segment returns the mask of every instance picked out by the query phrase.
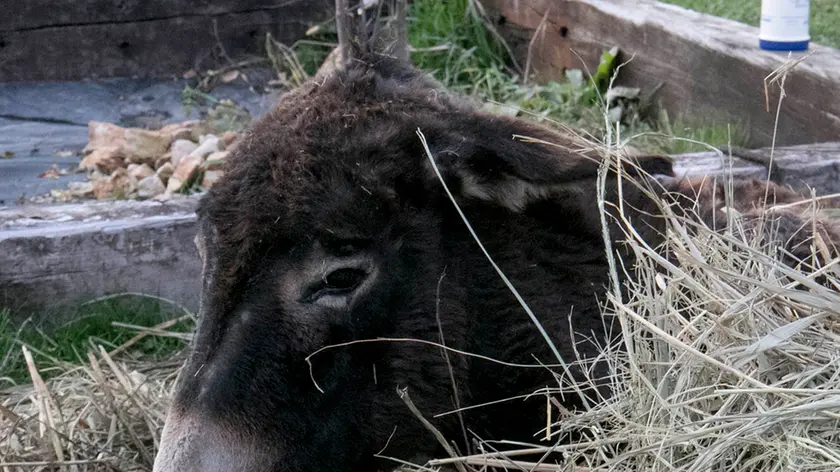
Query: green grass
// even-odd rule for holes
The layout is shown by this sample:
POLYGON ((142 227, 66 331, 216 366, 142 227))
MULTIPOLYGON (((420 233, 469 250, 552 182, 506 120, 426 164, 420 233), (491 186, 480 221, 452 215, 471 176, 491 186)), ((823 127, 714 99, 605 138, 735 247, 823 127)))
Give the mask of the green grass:
MULTIPOLYGON (((641 136, 634 140, 633 145, 642 150, 660 150, 667 154, 677 154, 693 152, 711 151, 712 147, 719 147, 724 145, 743 146, 750 141, 746 126, 736 123, 729 123, 722 119, 708 118, 680 118, 672 121, 665 112, 661 111, 657 119, 657 129, 644 132, 641 136)), ((630 126, 632 132, 634 126, 630 126)))
POLYGON ((432 0, 417 0, 411 6, 408 19, 408 29, 409 43, 419 51, 412 54, 412 60, 417 67, 432 74, 448 88, 467 95, 477 95, 485 99, 503 101, 515 90, 515 78, 511 75, 507 65, 508 61, 505 48, 486 28, 470 0, 451 0, 444 2, 432 0), (441 46, 446 47, 441 51, 423 51, 428 49, 441 46))
MULTIPOLYGON (((412 61, 418 68, 431 74, 450 90, 469 96, 487 104, 488 108, 508 112, 519 109, 518 114, 529 119, 548 120, 568 125, 601 140, 605 131, 603 102, 598 100, 608 81, 601 74, 596 87, 578 70, 545 84, 526 83, 509 54, 508 49, 488 27, 481 9, 471 0, 415 0, 408 9, 408 37, 413 48, 412 61)), ((663 133, 691 140, 708 139, 707 144, 718 146, 730 142, 735 145, 745 145, 744 133, 735 128, 730 139, 727 123, 692 120, 680 116, 674 125, 644 111, 650 107, 637 107, 624 114, 620 134, 625 137, 643 135, 632 143, 647 153, 672 153, 708 150, 707 146, 662 136, 663 133)), ((312 33, 305 39, 297 42, 289 48, 267 41, 267 53, 278 75, 292 86, 296 85, 297 70, 302 69, 310 76, 314 74, 337 42, 334 22, 325 22, 311 29, 312 33), (284 48, 293 51, 294 58, 285 57, 284 48)))
MULTIPOLYGON (((21 383, 29 383, 30 379, 21 349, 23 343, 33 352, 33 357, 43 376, 47 378, 62 371, 62 364, 87 364, 87 351, 96 350, 98 344, 110 351, 126 342, 138 333, 134 330, 113 326, 112 321, 141 326, 153 326, 171 318, 172 314, 155 301, 147 299, 112 299, 81 307, 70 322, 57 326, 37 326, 30 322, 16 323, 8 310, 0 310, 0 388, 21 383)), ((147 359, 163 359, 183 348, 184 344, 180 339, 166 337, 148 336, 126 350, 125 355, 147 359)), ((187 333, 191 328, 191 324, 179 323, 168 330, 187 333)))
MULTIPOLYGON (((409 43, 421 52, 413 53, 412 60, 417 67, 431 73, 449 89, 487 101, 497 102, 522 111, 519 115, 565 123, 601 139, 604 131, 603 105, 590 83, 573 74, 566 75, 578 80, 559 80, 540 85, 523 83, 522 77, 513 70, 506 48, 487 28, 470 0, 454 0, 443 2, 436 0, 415 0, 409 13, 409 43), (422 51, 442 44, 447 48, 442 51, 422 51)), ((745 145, 748 137, 738 126, 729 126, 725 123, 680 118, 673 124, 659 116, 646 116, 646 112, 634 108, 622 122, 621 130, 622 136, 643 135, 633 143, 645 152, 670 154, 705 150, 709 147, 685 140, 701 141, 714 146, 726 144, 745 145)), ((605 80, 600 80, 600 92, 604 91, 605 80)))
MULTIPOLYGON (((759 25, 760 18, 761 0, 662 0, 668 3, 678 5, 701 12, 730 19, 755 26, 759 25)), ((836 48, 840 48, 840 10, 840 0, 810 0, 811 16, 810 20, 812 40, 819 44, 836 48)))

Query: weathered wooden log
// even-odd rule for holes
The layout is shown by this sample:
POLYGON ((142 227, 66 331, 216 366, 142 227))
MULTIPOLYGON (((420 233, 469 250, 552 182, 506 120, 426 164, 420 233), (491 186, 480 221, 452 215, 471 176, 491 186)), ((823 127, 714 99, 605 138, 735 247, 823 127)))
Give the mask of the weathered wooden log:
POLYGON ((3 10, 5 16, 0 26, 0 32, 42 29, 48 27, 76 26, 107 23, 128 23, 186 16, 209 16, 251 12, 261 10, 284 10, 290 12, 296 10, 318 8, 330 8, 333 0, 287 0, 278 2, 277 0, 216 0, 199 2, 180 0, 124 0, 112 1, 90 0, 29 0, 20 2, 5 2, 3 10))
POLYGON ((827 142, 807 145, 792 146, 779 148, 772 152, 770 148, 751 150, 752 156, 758 157, 760 162, 771 170, 772 178, 775 182, 800 190, 815 188, 819 194, 833 194, 840 193, 840 142, 827 142))
POLYGON ((195 207, 198 199, 191 197, 166 203, 125 201, 63 205, 27 206, 0 208, 0 308, 9 308, 14 317, 52 313, 74 308, 77 304, 100 296, 122 292, 139 292, 171 299, 193 310, 197 309, 200 284, 200 263, 193 241, 196 231, 195 207))
POLYGON ((814 144, 774 148, 769 147, 749 150, 734 148, 730 151, 689 153, 673 156, 675 163, 675 170, 678 175, 695 176, 708 175, 722 177, 729 175, 740 178, 768 179, 807 194, 811 188, 819 195, 840 194, 840 142, 826 142, 814 144))
MULTIPOLYGON (((766 108, 764 79, 789 60, 789 54, 759 50, 758 45, 758 28, 650 0, 482 0, 488 10, 495 12, 503 33, 510 39, 523 64, 530 51, 530 65, 540 79, 558 79, 566 68, 595 70, 603 50, 618 46, 626 63, 621 69, 618 84, 640 87, 649 93, 662 84, 654 98, 674 116, 684 115, 696 119, 724 120, 748 127, 752 146, 767 146, 771 143, 779 94, 778 86, 771 87, 770 112, 766 108), (544 24, 535 38, 535 32, 544 19, 544 24)), ((836 140, 840 134, 840 91, 840 50, 812 45, 811 55, 788 74, 785 83, 786 96, 782 104, 776 145, 792 145, 836 140)), ((802 58, 804 53, 791 54, 790 58, 802 58)))

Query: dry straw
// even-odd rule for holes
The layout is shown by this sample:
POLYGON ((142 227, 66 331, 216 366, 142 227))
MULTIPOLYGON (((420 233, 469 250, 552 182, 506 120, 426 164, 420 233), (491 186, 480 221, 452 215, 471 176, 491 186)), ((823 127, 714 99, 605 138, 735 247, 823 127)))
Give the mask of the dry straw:
POLYGON ((170 394, 181 360, 177 357, 165 362, 153 363, 114 360, 101 346, 98 352, 88 352, 88 365, 66 368, 62 374, 44 383, 28 350, 23 347, 33 385, 17 387, 0 392, 0 468, 3 472, 60 470, 65 471, 150 471, 163 424, 170 394))
MULTIPOLYGON (((623 271, 628 277, 623 291, 614 286, 603 309, 606 316, 616 316, 622 328, 620 342, 602 349, 603 359, 611 365, 613 394, 585 412, 570 413, 551 400, 546 407, 547 417, 557 419, 535 435, 534 444, 506 444, 504 453, 493 449, 495 443, 483 442, 484 453, 431 461, 432 467, 460 463, 481 471, 489 467, 527 471, 840 471, 840 257, 840 250, 825 239, 813 221, 839 216, 820 209, 818 197, 798 205, 797 216, 805 223, 799 229, 812 254, 795 267, 782 263, 789 242, 777 232, 777 217, 790 205, 765 208, 760 217, 745 218, 734 210, 727 211, 727 231, 713 231, 693 212, 676 214, 661 196, 662 188, 641 187, 658 205, 666 223, 665 241, 658 247, 651 247, 639 236, 622 205, 616 207, 602 198, 607 172, 600 173, 599 206, 614 216, 624 234, 605 234, 605 242, 618 237, 634 256, 635 266, 625 267, 621 260, 609 259, 614 282, 623 271)), ((584 148, 603 151, 606 167, 621 160, 621 144, 614 145, 609 132, 605 143, 596 144, 578 135, 584 148)), ((561 385, 540 394, 568 395, 575 387, 561 385)), ((731 189, 732 176, 719 176, 731 189)), ((624 185, 639 185, 624 176, 624 185)), ((792 68, 783 66, 779 73, 786 74, 792 68)))

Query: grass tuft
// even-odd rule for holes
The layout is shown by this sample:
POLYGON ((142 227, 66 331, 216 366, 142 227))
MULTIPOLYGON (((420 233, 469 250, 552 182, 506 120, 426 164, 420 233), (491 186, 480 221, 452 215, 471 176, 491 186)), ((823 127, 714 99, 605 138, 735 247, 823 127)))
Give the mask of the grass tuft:
MULTIPOLYGON (((48 379, 65 371, 68 367, 87 362, 87 352, 100 345, 110 351, 119 347, 136 335, 136 331, 113 325, 119 323, 144 326, 153 326, 171 318, 171 313, 156 300, 135 299, 131 300, 106 300, 81 307, 71 321, 57 326, 37 326, 28 320, 16 324, 8 310, 0 311, 0 379, 0 388, 29 382, 30 378, 21 348, 24 344, 29 347, 35 360, 41 366, 43 378, 48 379)), ((131 358, 155 361, 167 358, 184 347, 183 341, 173 338, 149 336, 133 344, 127 353, 131 358)), ((172 331, 187 332, 192 328, 189 323, 182 322, 172 327, 172 331)))

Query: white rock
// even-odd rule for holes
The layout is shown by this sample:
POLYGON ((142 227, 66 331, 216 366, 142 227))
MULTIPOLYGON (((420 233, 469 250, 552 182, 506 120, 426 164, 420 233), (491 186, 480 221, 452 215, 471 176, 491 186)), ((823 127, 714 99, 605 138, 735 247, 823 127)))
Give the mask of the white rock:
POLYGON ((188 155, 201 157, 203 159, 212 153, 220 150, 220 141, 218 137, 214 135, 203 135, 201 139, 199 146, 191 152, 188 155))
POLYGON ((85 196, 89 196, 93 195, 94 186, 92 182, 87 181, 85 182, 70 182, 68 185, 68 190, 72 195, 81 197, 85 196))
POLYGON ((84 170, 94 170, 107 175, 122 167, 125 161, 125 153, 121 148, 114 146, 106 146, 93 149, 90 153, 85 156, 77 168, 84 170))
POLYGON ((220 170, 223 166, 229 155, 229 151, 217 151, 207 156, 206 160, 204 165, 207 170, 220 170))
POLYGON ((93 192, 95 197, 100 200, 115 198, 125 198, 131 195, 136 189, 136 182, 128 173, 127 169, 123 168, 119 168, 112 173, 107 179, 100 179, 93 182, 93 192))
POLYGON ((198 148, 198 145, 189 140, 183 139, 176 139, 173 143, 170 149, 171 155, 170 161, 172 162, 173 166, 177 166, 181 159, 194 151, 198 148))
POLYGON ((166 194, 173 194, 180 189, 184 182, 173 175, 169 180, 166 187, 166 194))
POLYGON ((204 174, 201 186, 205 189, 208 189, 220 179, 224 175, 223 171, 217 170, 206 170, 204 174))
POLYGON ((137 165, 133 164, 128 167, 128 174, 134 179, 139 181, 156 173, 151 167, 146 164, 137 165))
POLYGON ((154 163, 154 159, 165 152, 171 142, 171 137, 158 131, 153 131, 136 128, 123 128, 110 123, 90 121, 88 126, 89 130, 89 141, 83 152, 89 153, 108 148, 108 157, 118 157, 130 163, 154 163))
POLYGON ((183 159, 175 169, 170 179, 176 179, 181 182, 188 182, 198 170, 203 163, 204 159, 201 155, 191 154, 183 159))
POLYGON ((152 174, 140 180, 137 185, 138 197, 143 199, 150 198, 163 193, 166 191, 166 187, 158 175, 152 174))
POLYGON ((174 172, 175 168, 172 163, 167 163, 158 168, 156 173, 164 183, 167 183, 169 179, 174 172))

